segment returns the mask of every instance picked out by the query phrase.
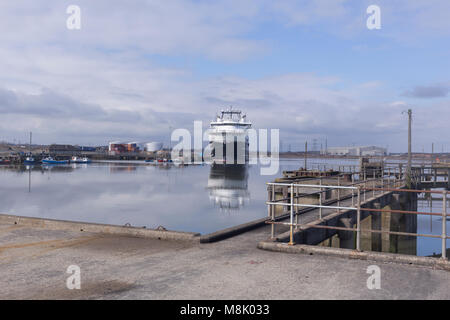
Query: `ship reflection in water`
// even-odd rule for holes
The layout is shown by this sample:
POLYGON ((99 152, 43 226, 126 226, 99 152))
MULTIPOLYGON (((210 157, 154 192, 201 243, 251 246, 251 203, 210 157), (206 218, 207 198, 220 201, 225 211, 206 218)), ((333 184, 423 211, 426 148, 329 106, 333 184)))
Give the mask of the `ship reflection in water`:
POLYGON ((210 171, 207 188, 209 191, 209 198, 214 205, 224 211, 238 210, 250 201, 250 193, 248 190, 248 170, 247 165, 228 165, 216 164, 211 166, 210 171))

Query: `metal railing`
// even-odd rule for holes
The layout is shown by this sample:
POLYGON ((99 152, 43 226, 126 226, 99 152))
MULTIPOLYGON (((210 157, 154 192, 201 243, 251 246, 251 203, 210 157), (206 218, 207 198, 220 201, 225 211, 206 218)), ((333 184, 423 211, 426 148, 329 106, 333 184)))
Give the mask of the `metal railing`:
MULTIPOLYGON (((352 183, 347 185, 322 185, 322 178, 318 185, 291 183, 266 183, 269 187, 269 199, 266 203, 268 206, 268 215, 270 219, 266 222, 271 225, 271 237, 275 238, 275 225, 282 225, 289 226, 289 244, 294 246, 294 230, 310 228, 332 229, 336 230, 356 232, 356 250, 361 251, 361 232, 378 233, 386 233, 390 235, 441 238, 442 244, 442 258, 446 260, 446 239, 450 239, 447 235, 446 228, 447 208, 447 190, 438 191, 409 189, 404 189, 405 179, 398 179, 395 175, 393 180, 389 175, 386 180, 384 176, 378 179, 367 179, 356 182, 352 179, 352 183), (442 216, 442 230, 441 235, 400 232, 385 230, 361 229, 361 211, 369 211, 375 213, 392 212, 390 213, 442 216), (373 201, 377 194, 381 196, 387 193, 395 192, 422 193, 429 193, 442 194, 443 208, 442 213, 424 212, 402 210, 367 208, 362 207, 366 202, 366 194, 371 192, 373 201), (319 225, 316 220, 309 223, 298 223, 299 216, 304 213, 307 208, 310 210, 318 209, 318 217, 320 222, 323 218, 323 209, 335 209, 338 213, 342 210, 349 210, 356 211, 356 228, 319 225), (351 190, 351 206, 341 206, 341 190, 351 190), (287 217, 286 215, 276 216, 276 206, 281 206, 290 209, 289 215, 290 221, 288 222, 276 221, 287 217), (287 188, 286 192, 291 195, 287 198, 275 199, 275 189, 277 186, 287 188), (319 194, 319 204, 312 204, 300 203, 300 199, 309 196, 319 194), (329 190, 337 190, 337 195, 336 199, 331 199, 328 204, 323 202, 323 194, 329 190), (302 194, 299 193, 299 188, 316 189, 320 190, 317 192, 302 194), (295 210, 295 208, 303 208, 304 210, 295 210)), ((345 195, 345 200, 350 199, 350 195, 345 195)), ((412 173, 414 179, 420 178, 412 173)))

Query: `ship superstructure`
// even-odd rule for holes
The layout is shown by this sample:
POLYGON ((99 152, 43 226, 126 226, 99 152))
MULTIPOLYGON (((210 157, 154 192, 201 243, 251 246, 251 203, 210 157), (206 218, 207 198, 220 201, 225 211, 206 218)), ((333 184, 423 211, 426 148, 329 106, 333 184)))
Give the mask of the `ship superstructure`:
POLYGON ((244 164, 248 162, 249 154, 249 147, 248 130, 252 126, 251 122, 247 121, 246 116, 242 111, 230 108, 227 110, 223 110, 217 115, 215 120, 210 123, 209 137, 212 159, 212 163, 225 164, 244 164))

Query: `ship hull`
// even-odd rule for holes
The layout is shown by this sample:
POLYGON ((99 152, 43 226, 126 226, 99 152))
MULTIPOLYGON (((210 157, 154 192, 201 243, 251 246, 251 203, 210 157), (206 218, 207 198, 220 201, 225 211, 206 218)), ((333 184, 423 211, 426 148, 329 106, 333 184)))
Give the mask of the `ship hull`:
POLYGON ((42 163, 45 164, 67 164, 70 162, 67 160, 42 160, 42 163))

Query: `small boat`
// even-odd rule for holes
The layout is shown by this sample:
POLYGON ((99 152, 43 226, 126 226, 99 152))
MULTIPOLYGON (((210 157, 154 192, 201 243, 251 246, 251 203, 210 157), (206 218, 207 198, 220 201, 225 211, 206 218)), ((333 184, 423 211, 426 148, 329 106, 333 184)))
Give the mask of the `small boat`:
POLYGON ((181 158, 176 158, 172 160, 171 158, 170 161, 171 162, 176 166, 178 166, 176 167, 184 165, 184 160, 181 158))
POLYGON ((32 140, 32 134, 30 131, 30 136, 29 151, 26 155, 24 162, 25 166, 27 164, 34 164, 35 162, 35 160, 33 156, 32 155, 32 146, 31 148, 32 140))
POLYGON ((146 159, 145 162, 149 163, 153 163, 156 161, 152 159, 146 159))
POLYGON ((67 160, 56 160, 51 157, 47 157, 42 160, 43 165, 44 164, 66 164, 70 162, 67 160))
POLYGON ((85 157, 81 158, 79 157, 73 156, 70 162, 73 163, 78 163, 82 164, 89 163, 92 161, 89 158, 85 157))
POLYGON ((35 163, 35 159, 31 156, 27 156, 24 161, 24 164, 33 164, 35 163))
POLYGON ((8 159, 6 159, 0 158, 0 164, 9 164, 12 162, 8 159))

